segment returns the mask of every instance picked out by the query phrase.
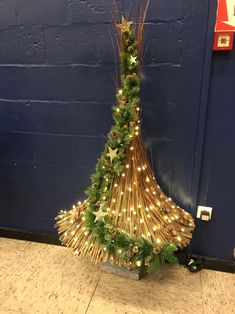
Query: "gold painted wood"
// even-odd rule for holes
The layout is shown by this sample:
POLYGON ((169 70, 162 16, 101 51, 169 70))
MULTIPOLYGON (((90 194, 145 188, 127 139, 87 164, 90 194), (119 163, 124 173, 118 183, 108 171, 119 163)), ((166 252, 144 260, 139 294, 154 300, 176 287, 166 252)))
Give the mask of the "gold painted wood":
MULTIPOLYGON (((141 136, 138 132, 132 141, 126 152, 126 158, 125 171, 120 177, 116 176, 111 185, 111 195, 108 200, 108 211, 112 218, 112 224, 115 229, 119 229, 133 237, 137 238, 143 236, 150 240, 158 253, 164 245, 170 242, 176 243, 178 247, 182 248, 188 245, 192 236, 192 232, 195 226, 192 216, 181 208, 170 198, 165 195, 158 184, 148 161, 141 136)), ((56 226, 59 232, 62 244, 73 249, 76 256, 80 254, 83 256, 89 254, 95 263, 109 260, 111 263, 122 264, 118 257, 108 255, 105 249, 100 248, 98 244, 90 232, 85 228, 85 213, 87 205, 87 201, 74 205, 70 211, 61 211, 56 218, 56 226)))

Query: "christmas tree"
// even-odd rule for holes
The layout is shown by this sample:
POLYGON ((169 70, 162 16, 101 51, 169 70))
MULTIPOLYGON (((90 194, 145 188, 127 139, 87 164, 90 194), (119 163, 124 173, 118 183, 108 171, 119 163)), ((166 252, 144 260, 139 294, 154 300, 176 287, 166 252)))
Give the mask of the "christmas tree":
POLYGON ((106 261, 125 266, 130 269, 147 265, 150 271, 159 271, 165 262, 177 265, 177 259, 174 254, 177 249, 186 247, 190 241, 194 227, 194 221, 190 214, 175 204, 173 200, 165 195, 158 184, 148 161, 141 134, 140 106, 141 102, 140 95, 140 75, 142 36, 147 7, 142 11, 139 23, 135 23, 123 17, 121 22, 116 23, 117 30, 119 37, 118 43, 120 59, 120 84, 117 93, 117 100, 113 110, 114 123, 108 135, 104 150, 97 163, 95 172, 91 177, 91 185, 86 191, 87 199, 74 205, 69 211, 60 211, 56 219, 56 223, 62 244, 72 248, 75 254, 85 255, 89 254, 94 262, 106 261))

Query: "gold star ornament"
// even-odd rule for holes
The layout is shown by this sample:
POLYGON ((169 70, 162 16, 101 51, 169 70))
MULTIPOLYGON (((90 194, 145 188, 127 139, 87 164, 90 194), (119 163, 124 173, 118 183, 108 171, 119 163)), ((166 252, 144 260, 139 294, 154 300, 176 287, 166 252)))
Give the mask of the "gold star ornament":
POLYGON ((117 159, 117 155, 118 149, 111 149, 109 146, 109 151, 107 155, 110 159, 110 160, 112 164, 112 162, 116 157, 117 159))
POLYGON ((130 61, 131 64, 136 64, 137 62, 137 56, 132 56, 131 54, 130 61))
POLYGON ((129 32, 130 32, 130 26, 132 23, 131 21, 127 21, 122 15, 122 23, 117 25, 120 29, 122 33, 129 32))
POLYGON ((99 221, 100 221, 104 222, 104 218, 109 214, 107 212, 103 212, 100 208, 99 211, 95 212, 92 213, 96 216, 94 223, 95 221, 95 223, 99 221))

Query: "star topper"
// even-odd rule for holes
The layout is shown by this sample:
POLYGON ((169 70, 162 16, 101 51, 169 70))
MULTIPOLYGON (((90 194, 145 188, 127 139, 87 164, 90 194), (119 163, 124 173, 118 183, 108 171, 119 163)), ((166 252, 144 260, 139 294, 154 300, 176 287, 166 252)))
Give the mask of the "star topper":
POLYGON ((104 218, 109 214, 107 212, 103 212, 102 209, 98 209, 100 210, 96 212, 93 212, 93 213, 96 217, 94 222, 96 223, 96 222, 100 221, 104 222, 104 218))
POLYGON ((110 159, 110 160, 112 164, 113 159, 117 158, 117 153, 118 149, 111 149, 109 146, 109 151, 107 155, 110 159))
POLYGON ((117 24, 117 27, 120 28, 120 29, 122 33, 127 32, 131 31, 130 30, 130 26, 132 23, 131 21, 127 21, 124 17, 125 16, 122 16, 122 20, 121 24, 117 24))

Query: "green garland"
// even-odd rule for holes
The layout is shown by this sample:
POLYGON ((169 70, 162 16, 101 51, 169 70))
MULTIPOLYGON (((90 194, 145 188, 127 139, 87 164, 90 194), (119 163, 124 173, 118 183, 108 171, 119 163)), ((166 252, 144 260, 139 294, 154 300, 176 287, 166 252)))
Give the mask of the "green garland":
POLYGON ((91 177, 91 187, 86 190, 88 204, 85 216, 87 230, 91 231, 101 247, 111 255, 115 255, 125 262, 131 263, 135 266, 149 265, 149 270, 159 272, 166 261, 176 266, 178 262, 174 254, 178 247, 173 243, 169 243, 162 247, 161 252, 157 252, 151 242, 146 237, 133 238, 123 231, 115 228, 111 225, 111 217, 107 210, 107 203, 106 199, 110 196, 110 186, 115 176, 119 176, 123 173, 125 165, 125 151, 131 141, 131 135, 134 131, 135 126, 138 125, 140 100, 139 94, 140 86, 138 51, 136 36, 134 28, 130 27, 129 21, 129 27, 122 33, 121 41, 122 47, 120 55, 121 79, 121 88, 117 95, 117 106, 113 106, 113 116, 115 123, 108 135, 108 139, 105 145, 104 151, 98 161, 95 172, 91 177), (107 155, 110 149, 117 149, 118 153, 117 157, 111 161, 107 155), (102 210, 103 214, 103 220, 97 220, 95 213, 102 210))

